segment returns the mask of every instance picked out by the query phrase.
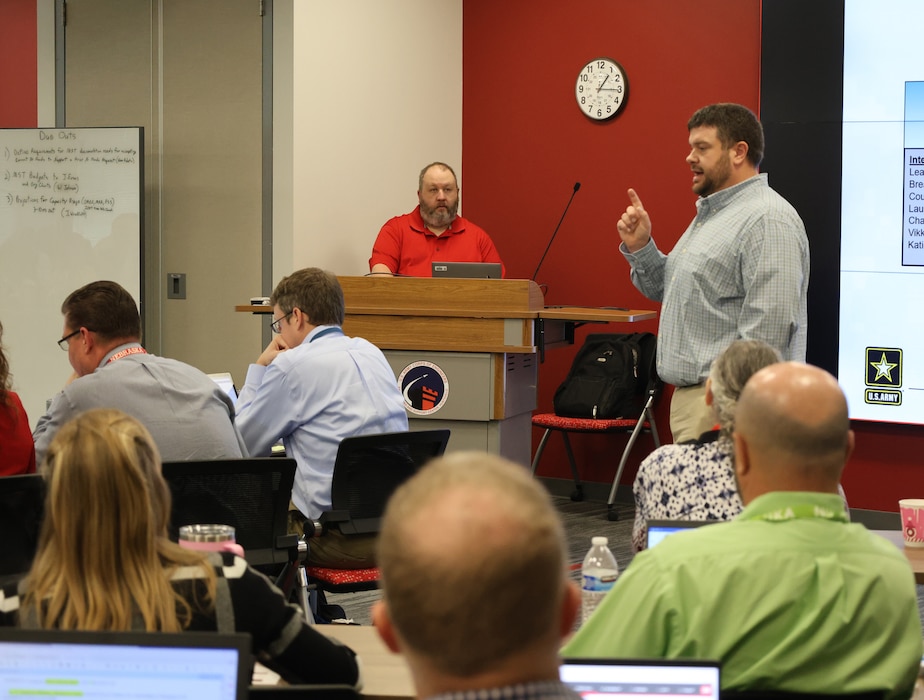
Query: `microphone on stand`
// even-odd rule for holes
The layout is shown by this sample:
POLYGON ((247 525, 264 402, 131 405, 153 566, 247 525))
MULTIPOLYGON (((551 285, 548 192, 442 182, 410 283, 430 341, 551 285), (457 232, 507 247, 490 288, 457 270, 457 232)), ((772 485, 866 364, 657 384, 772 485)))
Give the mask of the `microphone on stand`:
POLYGON ((540 269, 566 215, 570 207, 575 195, 581 186, 581 182, 575 182, 572 194, 563 212, 562 216, 555 229, 531 279, 532 281, 536 281, 536 278, 540 269))

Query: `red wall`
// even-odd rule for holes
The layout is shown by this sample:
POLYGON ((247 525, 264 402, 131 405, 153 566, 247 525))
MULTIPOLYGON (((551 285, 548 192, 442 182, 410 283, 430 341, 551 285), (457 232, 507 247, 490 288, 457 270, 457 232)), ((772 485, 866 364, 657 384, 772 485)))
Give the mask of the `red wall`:
POLYGON ((37 127, 37 70, 36 59, 37 51, 36 6, 35 0, 1 0, 0 5, 0 127, 15 128, 37 127))
MULTIPOLYGON (((626 205, 626 188, 634 186, 653 217, 654 235, 661 247, 669 251, 695 212, 689 169, 684 160, 688 149, 686 121, 696 108, 715 101, 736 101, 758 109, 759 0, 620 0, 596 3, 591 10, 557 0, 466 0, 463 5, 463 198, 464 213, 491 232, 513 278, 531 276, 577 180, 583 183, 536 281, 548 284, 546 303, 658 309, 631 285, 625 260, 617 250, 616 220, 626 205), (607 56, 621 63, 628 75, 630 97, 622 114, 610 122, 594 123, 582 114, 575 103, 574 86, 579 69, 596 56, 607 56)), ((611 436, 576 436, 572 444, 587 481, 610 482, 625 439, 611 436)), ((549 351, 539 377, 539 410, 551 410, 552 394, 569 367, 575 348, 549 351)), ((559 440, 551 440, 538 473, 567 478, 566 459, 559 440)), ((656 415, 664 437, 669 437, 665 396, 656 415)), ((578 346, 586 333, 628 330, 614 327, 586 326, 579 331, 578 346)), ((640 442, 631 471, 653 445, 647 437, 640 442)), ((638 324, 638 330, 657 331, 656 321, 638 324)))
MULTIPOLYGON (((683 160, 687 152, 686 120, 699 106, 718 101, 734 101, 759 109, 760 0, 609 0, 586 7, 557 0, 465 0, 463 7, 463 198, 465 214, 491 232, 513 278, 531 276, 577 180, 583 184, 536 281, 549 284, 546 303, 659 308, 631 287, 627 264, 619 253, 615 221, 626 206, 625 188, 635 187, 652 216, 655 240, 669 251, 695 212, 689 169, 683 160), (629 100, 623 113, 610 123, 593 123, 576 108, 573 91, 578 72, 586 62, 600 55, 620 61, 629 75, 629 100)), ((857 425, 858 449, 844 476, 845 488, 853 506, 896 510, 897 498, 924 494, 924 476, 913 456, 924 449, 921 428, 857 425)), ((610 482, 625 438, 577 435, 572 442, 587 481, 610 482)), ((539 410, 551 410, 552 394, 566 372, 575 348, 551 350, 539 374, 539 410)), ((568 479, 567 461, 558 439, 552 439, 538 473, 568 479)), ((647 437, 638 448, 622 483, 630 483, 638 462, 653 446, 647 437)), ((667 438, 669 396, 663 396, 657 413, 658 423, 667 438)), ((588 332, 625 330, 584 326, 576 343, 588 332)), ((656 322, 646 322, 637 329, 656 331, 656 322)))

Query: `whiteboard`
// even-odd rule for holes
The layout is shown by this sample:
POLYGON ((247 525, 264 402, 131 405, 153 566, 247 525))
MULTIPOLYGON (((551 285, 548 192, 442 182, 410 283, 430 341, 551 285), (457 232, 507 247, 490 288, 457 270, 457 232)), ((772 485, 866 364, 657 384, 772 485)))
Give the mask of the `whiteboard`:
POLYGON ((72 372, 67 356, 55 343, 62 336, 61 304, 69 293, 91 281, 106 279, 120 283, 142 304, 142 257, 143 135, 141 127, 110 128, 0 129, 0 321, 4 326, 3 343, 13 375, 13 389, 21 396, 32 427, 44 412, 46 401, 60 390, 72 372))

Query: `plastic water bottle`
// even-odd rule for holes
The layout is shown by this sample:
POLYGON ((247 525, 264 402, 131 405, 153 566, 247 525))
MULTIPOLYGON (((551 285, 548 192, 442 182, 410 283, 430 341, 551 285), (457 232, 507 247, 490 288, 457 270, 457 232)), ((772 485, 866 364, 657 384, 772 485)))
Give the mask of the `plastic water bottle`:
POLYGON ((582 622, 586 622, 605 595, 614 585, 619 575, 618 565, 611 551, 608 547, 608 538, 600 536, 592 537, 592 546, 585 557, 582 566, 582 622))

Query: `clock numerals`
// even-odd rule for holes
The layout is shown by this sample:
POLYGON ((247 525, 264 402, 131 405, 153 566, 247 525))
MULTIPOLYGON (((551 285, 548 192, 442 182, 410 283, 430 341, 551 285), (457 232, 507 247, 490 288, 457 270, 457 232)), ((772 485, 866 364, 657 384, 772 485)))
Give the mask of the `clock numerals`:
POLYGON ((579 107, 586 116, 596 121, 603 121, 617 116, 624 107, 628 91, 628 81, 624 69, 617 62, 607 58, 598 58, 587 63, 579 73, 575 88, 575 96, 579 107))

